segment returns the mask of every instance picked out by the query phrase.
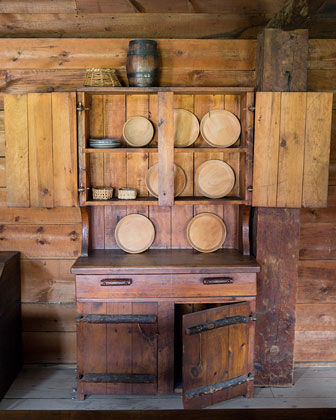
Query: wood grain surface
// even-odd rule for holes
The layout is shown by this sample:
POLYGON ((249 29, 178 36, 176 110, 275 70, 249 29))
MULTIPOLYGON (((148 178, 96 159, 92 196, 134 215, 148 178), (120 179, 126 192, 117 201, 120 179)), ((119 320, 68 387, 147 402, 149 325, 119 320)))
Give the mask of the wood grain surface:
POLYGON ((6 176, 7 194, 7 205, 10 207, 30 207, 30 201, 29 179, 28 128, 28 114, 27 95, 22 95, 16 96, 6 95, 4 104, 5 110, 6 150, 6 158, 7 172, 6 176))

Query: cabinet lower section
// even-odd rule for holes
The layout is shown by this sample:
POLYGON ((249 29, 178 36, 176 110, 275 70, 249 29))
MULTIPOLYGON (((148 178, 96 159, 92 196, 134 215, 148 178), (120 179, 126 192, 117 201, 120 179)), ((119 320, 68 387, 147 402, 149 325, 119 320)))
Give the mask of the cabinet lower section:
POLYGON ((194 399, 202 402, 202 407, 239 395, 253 396, 253 350, 255 297, 242 297, 236 298, 227 297, 223 298, 213 298, 211 303, 194 302, 191 298, 185 298, 183 304, 172 299, 153 301, 134 301, 123 299, 116 301, 77 301, 78 384, 77 389, 78 399, 84 399, 86 394, 168 394, 178 390, 183 392, 185 406, 192 408, 194 399))
POLYGON ((117 251, 95 250, 87 257, 80 257, 71 270, 76 274, 78 399, 84 399, 86 394, 170 394, 176 391, 182 392, 184 408, 202 408, 240 395, 253 396, 253 363, 255 315, 256 280, 259 267, 252 257, 244 256, 234 250, 218 252, 205 256, 190 250, 157 250, 138 255, 125 255, 117 251))

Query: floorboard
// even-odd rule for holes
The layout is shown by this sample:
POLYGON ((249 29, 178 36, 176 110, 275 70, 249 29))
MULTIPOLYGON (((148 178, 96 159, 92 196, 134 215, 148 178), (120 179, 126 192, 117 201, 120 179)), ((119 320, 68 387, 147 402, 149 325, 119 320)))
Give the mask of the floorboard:
MULTIPOLYGON (((181 395, 163 396, 89 396, 83 401, 77 401, 75 392, 76 384, 74 367, 66 367, 30 365, 24 367, 0 404, 0 410, 165 410, 182 409, 181 395)), ((210 407, 214 409, 243 409, 324 408, 336 408, 336 399, 335 395, 336 383, 336 367, 300 367, 295 369, 294 386, 290 388, 255 388, 255 398, 251 399, 241 397, 210 407)))

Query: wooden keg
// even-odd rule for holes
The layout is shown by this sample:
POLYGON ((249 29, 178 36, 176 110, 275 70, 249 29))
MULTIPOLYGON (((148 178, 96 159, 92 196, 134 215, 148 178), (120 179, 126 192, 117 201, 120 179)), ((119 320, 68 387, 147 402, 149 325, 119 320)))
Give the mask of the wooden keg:
POLYGON ((157 43, 152 40, 133 40, 129 42, 129 47, 127 55, 127 62, 126 67, 129 86, 138 87, 144 87, 157 86, 158 70, 158 62, 157 43))

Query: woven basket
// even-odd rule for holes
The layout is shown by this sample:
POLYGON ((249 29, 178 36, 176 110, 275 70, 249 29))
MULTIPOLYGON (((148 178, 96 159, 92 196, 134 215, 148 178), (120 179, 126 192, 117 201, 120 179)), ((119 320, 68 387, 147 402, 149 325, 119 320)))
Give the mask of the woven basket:
POLYGON ((116 74, 116 69, 98 68, 91 68, 86 70, 86 76, 84 86, 98 87, 100 86, 105 87, 109 86, 116 87, 121 86, 116 74))
POLYGON ((111 187, 92 187, 92 195, 94 200, 107 200, 112 199, 113 195, 113 188, 111 187))
POLYGON ((136 199, 137 195, 137 190, 134 188, 120 188, 118 191, 118 199, 128 200, 132 199, 136 199))

